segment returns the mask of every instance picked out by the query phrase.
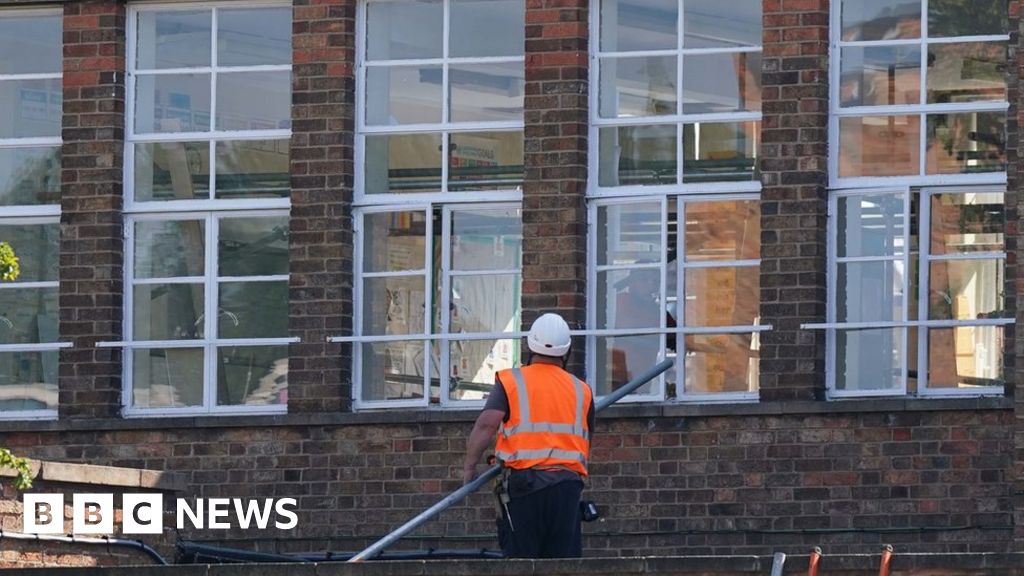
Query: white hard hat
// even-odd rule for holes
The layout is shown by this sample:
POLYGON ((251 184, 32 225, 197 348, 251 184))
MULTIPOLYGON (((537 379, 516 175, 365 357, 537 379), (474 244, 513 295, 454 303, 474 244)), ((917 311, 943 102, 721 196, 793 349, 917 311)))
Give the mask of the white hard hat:
POLYGON ((530 329, 527 339, 528 346, 531 351, 537 354, 554 357, 562 357, 568 353, 571 343, 569 326, 559 315, 552 313, 546 313, 535 320, 530 329))

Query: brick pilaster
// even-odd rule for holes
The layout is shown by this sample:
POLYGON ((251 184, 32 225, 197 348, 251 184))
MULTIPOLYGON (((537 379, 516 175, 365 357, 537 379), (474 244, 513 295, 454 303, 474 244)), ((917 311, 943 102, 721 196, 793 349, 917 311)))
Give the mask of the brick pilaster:
POLYGON ((1018 262, 1023 255, 1024 244, 1018 238, 1023 226, 1020 218, 1024 215, 1018 207, 1020 199, 1019 187, 1024 180, 1024 165, 1020 162, 1022 110, 1021 101, 1020 78, 1024 71, 1024 50, 1021 45, 1024 35, 1020 34, 1020 16, 1024 1, 1012 0, 1008 2, 1010 36, 1007 72, 1009 108, 1007 122, 1007 191, 1005 195, 1006 225, 1005 241, 1006 259, 1005 282, 1006 309, 1015 311, 1016 324, 1005 328, 1005 364, 1006 394, 1014 399, 1014 439, 1009 468, 1009 487, 1013 495, 1014 532, 1013 547, 1014 551, 1024 551, 1024 389, 1019 384, 1024 364, 1024 331, 1017 329, 1024 320, 1024 311, 1019 306, 1024 286, 1018 262))
POLYGON ((825 321, 826 299, 827 152, 829 0, 764 0, 763 24, 763 126, 760 159, 763 181, 762 204, 761 321, 775 328, 761 336, 760 384, 762 401, 819 398, 824 390, 825 337, 822 331, 800 330, 801 323, 825 321))
POLYGON ((351 208, 353 184, 353 128, 355 49, 355 0, 293 0, 293 40, 291 178, 289 333, 302 341, 290 346, 289 383, 289 412, 337 411, 351 405, 351 346, 326 343, 326 336, 351 333, 352 297, 352 236, 351 208))
POLYGON ((123 254, 122 220, 125 78, 125 5, 115 0, 64 3, 63 117, 60 284, 60 339, 74 342, 74 348, 61 350, 59 376, 59 413, 62 418, 96 418, 116 415, 120 409, 121 381, 121 355, 118 350, 94 348, 96 341, 121 341, 122 328, 123 254))
MULTIPOLYGON (((525 22, 525 180, 523 188, 523 328, 527 329, 535 317, 544 312, 558 312, 574 329, 585 327, 586 225, 585 195, 587 172, 588 80, 588 0, 527 0, 525 22)), ((571 369, 582 375, 583 341, 575 338, 571 369)))

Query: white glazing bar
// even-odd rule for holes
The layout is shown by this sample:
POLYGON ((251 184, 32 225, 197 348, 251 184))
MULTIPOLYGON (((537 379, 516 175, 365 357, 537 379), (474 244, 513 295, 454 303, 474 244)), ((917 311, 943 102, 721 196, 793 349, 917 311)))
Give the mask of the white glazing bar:
POLYGON ((1006 111, 1010 104, 1005 100, 984 100, 981 101, 923 104, 912 104, 846 107, 838 109, 836 113, 843 117, 887 116, 894 115, 908 115, 953 113, 964 112, 1006 111))
POLYGON ((368 68, 435 66, 440 66, 446 63, 455 65, 522 63, 526 60, 523 56, 472 56, 470 57, 426 58, 379 60, 362 60, 363 65, 368 68))
POLYGON ((592 123, 598 126, 607 127, 646 125, 673 125, 679 123, 697 124, 707 123, 753 122, 762 120, 762 112, 730 112, 699 114, 679 114, 648 116, 627 116, 611 118, 602 118, 596 117, 592 118, 592 123))
POLYGON ((35 343, 13 344, 0 344, 0 353, 11 352, 41 352, 72 348, 75 344, 72 342, 50 342, 46 343, 35 343))
MULTIPOLYGON (((212 129, 210 131, 137 133, 130 136, 130 143, 183 142, 204 142, 212 140, 273 140, 278 139, 282 140, 290 138, 292 132, 287 129, 276 129, 241 131, 235 130, 228 131, 212 129)), ((211 124, 215 120, 211 118, 211 124)))

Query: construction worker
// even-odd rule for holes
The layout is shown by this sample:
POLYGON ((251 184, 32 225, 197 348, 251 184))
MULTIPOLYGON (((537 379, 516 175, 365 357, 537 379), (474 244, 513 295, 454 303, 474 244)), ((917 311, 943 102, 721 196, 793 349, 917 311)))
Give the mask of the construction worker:
POLYGON ((593 394, 587 384, 564 369, 571 345, 569 326, 559 315, 549 313, 541 316, 532 325, 527 338, 530 355, 527 366, 499 371, 496 383, 469 437, 462 480, 469 483, 476 475, 477 465, 492 439, 497 434, 496 455, 504 464, 505 469, 499 483, 501 516, 498 520, 499 543, 507 557, 542 558, 568 558, 581 556, 581 522, 580 500, 589 454, 589 438, 594 426, 593 394))

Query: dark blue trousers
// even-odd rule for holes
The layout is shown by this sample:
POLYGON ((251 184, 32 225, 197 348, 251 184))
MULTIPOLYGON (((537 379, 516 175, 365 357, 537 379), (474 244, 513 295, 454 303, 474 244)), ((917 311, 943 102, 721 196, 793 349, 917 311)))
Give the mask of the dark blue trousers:
POLYGON ((508 502, 508 515, 498 519, 499 544, 507 557, 518 558, 576 558, 582 556, 580 504, 583 483, 579 481, 564 481, 534 492, 513 498, 508 502))

